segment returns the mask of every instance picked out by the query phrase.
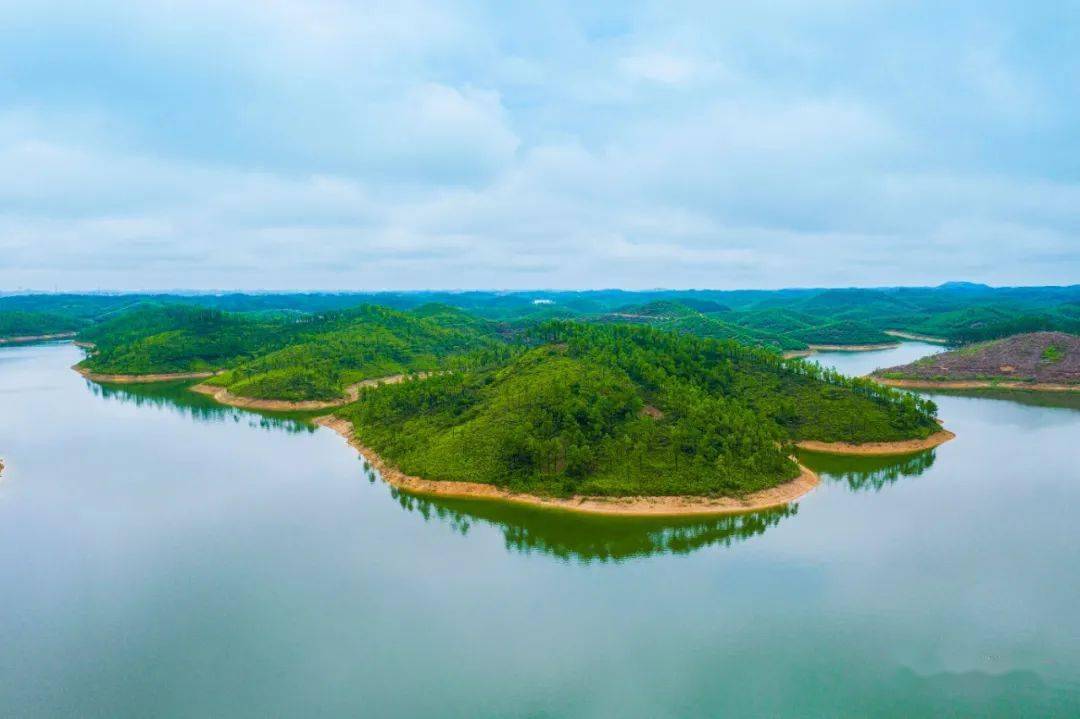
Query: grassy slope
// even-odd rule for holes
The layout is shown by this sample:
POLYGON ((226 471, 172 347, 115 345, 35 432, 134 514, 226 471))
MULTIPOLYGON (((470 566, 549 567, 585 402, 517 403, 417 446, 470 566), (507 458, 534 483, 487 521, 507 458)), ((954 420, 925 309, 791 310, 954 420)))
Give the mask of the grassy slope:
POLYGON ((523 353, 503 366, 439 376, 365 392, 359 401, 337 412, 355 424, 359 438, 405 472, 430 479, 483 482, 534 493, 614 495, 726 495, 748 493, 787 481, 797 475, 797 467, 788 457, 787 441, 799 439, 866 441, 922 437, 933 431, 932 406, 866 382, 846 380, 807 364, 782 362, 775 354, 734 344, 671 334, 645 327, 589 326, 554 323, 538 333, 549 343, 523 353))

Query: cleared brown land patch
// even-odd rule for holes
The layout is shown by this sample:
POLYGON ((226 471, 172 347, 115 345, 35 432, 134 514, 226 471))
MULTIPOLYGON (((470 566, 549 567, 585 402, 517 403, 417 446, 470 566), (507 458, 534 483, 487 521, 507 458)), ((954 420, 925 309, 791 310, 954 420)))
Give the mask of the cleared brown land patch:
POLYGON ((879 370, 873 376, 881 382, 895 386, 917 387, 915 384, 896 384, 897 381, 918 383, 918 387, 942 387, 963 388, 994 386, 1004 386, 1007 382, 1020 383, 1026 388, 1057 391, 1057 388, 1080 384, 1080 336, 1060 332, 1035 332, 973 345, 927 357, 906 365, 879 370), (965 383, 964 387, 956 386, 957 382, 965 383), (1006 382, 996 382, 1000 378, 1006 382))

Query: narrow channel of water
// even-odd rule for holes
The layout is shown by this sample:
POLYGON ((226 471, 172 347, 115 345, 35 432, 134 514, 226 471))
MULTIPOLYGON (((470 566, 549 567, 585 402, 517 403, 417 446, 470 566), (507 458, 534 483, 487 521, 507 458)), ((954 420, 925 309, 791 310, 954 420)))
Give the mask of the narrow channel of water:
MULTIPOLYGON (((266 417, 218 406, 177 386, 107 389, 89 384, 67 368, 81 356, 71 344, 0 348, 0 455, 6 464, 0 491, 0 712, 13 717, 372 716, 548 717, 823 716, 1066 716, 1080 714, 1080 564, 1074 560, 1080 544, 1080 408, 1072 398, 1016 395, 935 395, 944 421, 958 438, 930 453, 895 460, 806 457, 823 475, 823 485, 788 510, 744 517, 672 521, 589 518, 508 505, 409 498, 366 476, 362 462, 332 432, 312 429, 299 418, 266 417)), ((888 352, 819 355, 814 358, 852 374, 908 361, 936 347, 909 342, 888 352)))

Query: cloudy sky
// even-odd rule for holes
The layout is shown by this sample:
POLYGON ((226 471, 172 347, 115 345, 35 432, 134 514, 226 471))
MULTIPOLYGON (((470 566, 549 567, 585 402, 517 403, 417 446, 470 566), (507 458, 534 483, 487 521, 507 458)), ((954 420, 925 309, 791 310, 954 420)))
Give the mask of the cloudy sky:
POLYGON ((0 0, 0 290, 192 288, 309 289, 869 286, 967 280, 1001 284, 1068 284, 1080 281, 1080 9, 1076 2, 862 2, 529 2, 224 0, 0 0))

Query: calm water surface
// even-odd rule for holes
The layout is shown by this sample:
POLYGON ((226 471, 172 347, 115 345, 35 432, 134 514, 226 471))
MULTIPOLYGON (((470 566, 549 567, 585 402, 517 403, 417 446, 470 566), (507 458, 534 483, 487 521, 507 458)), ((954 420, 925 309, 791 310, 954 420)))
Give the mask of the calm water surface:
MULTIPOLYGON (((372 477, 338 436, 297 421, 223 409, 179 386, 106 390, 67 370, 81 355, 70 344, 0 349, 0 454, 8 465, 0 482, 0 715, 7 717, 366 717, 1021 716, 1076 716, 1080 711, 1080 411, 1075 400, 1021 395, 936 395, 942 419, 959 437, 933 452, 897 460, 856 460, 806 455, 824 483, 792 509, 762 515, 682 522, 599 519, 486 503, 422 500, 398 495, 372 477)), ((815 358, 852 374, 907 361, 936 348, 909 342, 896 350, 815 358)))

